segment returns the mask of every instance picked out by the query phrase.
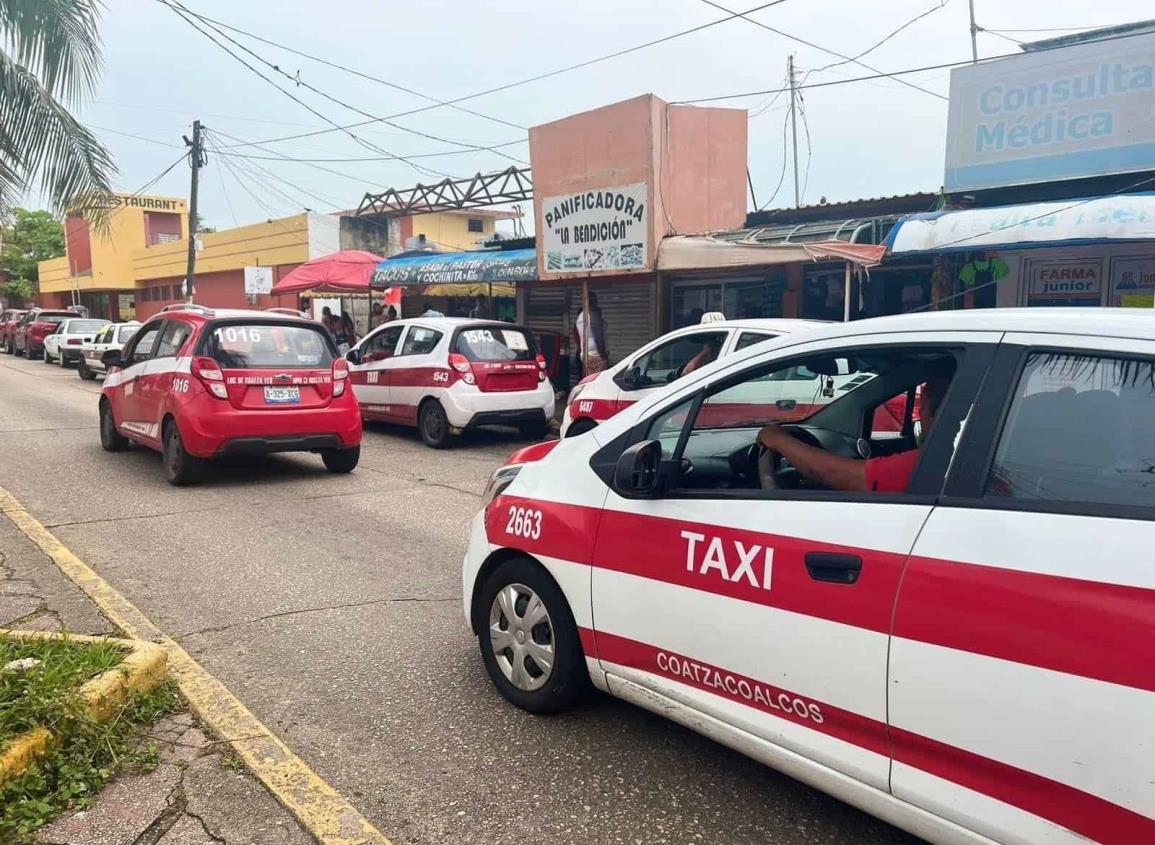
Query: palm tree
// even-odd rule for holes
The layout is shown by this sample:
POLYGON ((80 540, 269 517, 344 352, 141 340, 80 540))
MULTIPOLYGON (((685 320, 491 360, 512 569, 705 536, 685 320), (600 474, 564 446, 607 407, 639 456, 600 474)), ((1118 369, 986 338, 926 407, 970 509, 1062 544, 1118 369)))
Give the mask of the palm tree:
POLYGON ((99 0, 0 0, 0 215, 10 209, 27 189, 38 183, 57 215, 79 207, 98 211, 110 207, 111 181, 116 169, 106 148, 70 114, 65 105, 93 92, 102 62, 98 32, 99 0))

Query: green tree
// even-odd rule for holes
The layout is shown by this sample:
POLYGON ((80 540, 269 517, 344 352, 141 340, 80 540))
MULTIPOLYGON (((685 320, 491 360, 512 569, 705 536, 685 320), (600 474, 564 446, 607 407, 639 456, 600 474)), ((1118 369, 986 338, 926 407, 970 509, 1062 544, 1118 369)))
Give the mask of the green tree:
POLYGON ((0 270, 7 273, 11 281, 21 281, 34 285, 38 282, 38 262, 65 255, 65 233, 63 225, 48 211, 31 211, 18 208, 13 211, 13 224, 0 230, 0 270))
POLYGON ((57 216, 73 208, 91 209, 95 222, 105 219, 111 204, 111 179, 116 169, 105 147, 69 113, 65 103, 72 103, 93 92, 102 61, 97 25, 100 0, 0 0, 0 214, 11 208, 22 194, 36 183, 47 196, 57 216))

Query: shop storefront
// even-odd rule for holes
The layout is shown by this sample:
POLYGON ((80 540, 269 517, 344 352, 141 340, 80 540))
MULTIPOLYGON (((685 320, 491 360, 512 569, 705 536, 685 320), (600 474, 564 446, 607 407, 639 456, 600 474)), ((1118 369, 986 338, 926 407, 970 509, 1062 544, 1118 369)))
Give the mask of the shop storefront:
POLYGON ((536 251, 532 249, 516 249, 439 253, 431 252, 398 255, 381 261, 372 275, 371 286, 376 290, 399 288, 402 292, 402 317, 412 317, 431 309, 449 316, 479 316, 513 322, 517 320, 516 286, 536 280, 536 251))

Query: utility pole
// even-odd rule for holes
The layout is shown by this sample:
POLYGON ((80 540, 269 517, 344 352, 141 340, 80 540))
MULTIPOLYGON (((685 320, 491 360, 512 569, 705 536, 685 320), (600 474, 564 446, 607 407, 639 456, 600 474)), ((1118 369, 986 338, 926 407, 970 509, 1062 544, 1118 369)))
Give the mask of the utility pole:
POLYGON ((970 28, 970 34, 972 46, 972 55, 973 63, 977 64, 978 60, 977 43, 977 32, 980 30, 976 23, 975 14, 974 0, 969 0, 970 28))
POLYGON ((793 167, 795 204, 796 208, 800 206, 800 189, 798 169, 797 125, 795 71, 794 66, 794 54, 789 54, 788 59, 788 79, 790 90, 790 116, 793 138, 793 167))
POLYGON ((189 235, 186 277, 186 300, 190 305, 194 300, 194 279, 196 255, 196 241, 198 210, 198 184, 199 170, 207 161, 204 153, 201 122, 197 119, 193 124, 193 136, 191 140, 184 136, 185 145, 191 148, 189 155, 191 174, 191 180, 189 204, 189 235))

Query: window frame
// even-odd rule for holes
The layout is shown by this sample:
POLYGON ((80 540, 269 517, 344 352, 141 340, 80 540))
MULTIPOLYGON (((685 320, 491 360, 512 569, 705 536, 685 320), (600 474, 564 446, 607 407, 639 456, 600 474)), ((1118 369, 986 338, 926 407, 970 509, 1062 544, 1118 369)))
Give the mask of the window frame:
POLYGON ((392 357, 406 357, 416 355, 428 355, 434 353, 446 335, 446 333, 430 326, 417 324, 409 324, 406 329, 398 339, 397 350, 392 357), (436 340, 432 348, 423 352, 405 351, 405 347, 409 340, 415 329, 419 329, 434 332, 437 336, 436 340))
POLYGON ((158 320, 157 324, 157 338, 147 356, 135 359, 136 351, 140 343, 140 339, 145 336, 147 331, 152 328, 153 323, 147 323, 142 326, 125 347, 125 351, 121 361, 124 369, 153 359, 168 320, 158 320))
POLYGON ((363 338, 358 347, 361 353, 363 363, 377 363, 399 357, 398 351, 402 348, 404 338, 408 335, 409 324, 399 324, 395 322, 383 325, 363 338), (393 353, 386 357, 370 359, 368 355, 371 347, 375 340, 390 331, 399 331, 393 353))
POLYGON ((690 331, 681 332, 674 337, 663 338, 653 345, 640 351, 630 360, 629 364, 615 376, 615 383, 624 391, 631 391, 660 388, 665 387, 675 382, 659 382, 639 384, 635 385, 626 378, 627 373, 638 368, 641 361, 652 356, 656 353, 665 348, 681 342, 696 335, 708 335, 713 334, 722 336, 719 348, 718 358, 722 358, 733 336, 732 331, 724 328, 711 328, 699 324, 690 331))
POLYGON ((1146 520, 1155 520, 1155 507, 1061 500, 1013 498, 988 495, 985 491, 987 480, 1030 355, 1047 353, 1151 362, 1155 357, 1155 353, 1128 352, 1089 345, 1021 344, 1000 344, 989 375, 975 404, 975 409, 959 443, 958 454, 965 456, 951 472, 940 503, 944 506, 1020 512, 1146 520))
MULTIPOLYGON (((617 495, 629 499, 642 497, 617 489, 613 480, 617 457, 627 448, 645 439, 652 424, 660 416, 687 402, 691 402, 690 411, 672 456, 662 464, 679 462, 704 399, 753 377, 753 373, 793 366, 817 355, 845 356, 887 348, 940 349, 952 351, 959 361, 949 392, 939 411, 936 424, 911 480, 910 488, 903 493, 853 492, 818 490, 704 489, 668 489, 656 498, 685 500, 706 499, 773 500, 927 505, 938 503, 955 470, 954 457, 962 452, 966 440, 960 440, 958 450, 953 446, 954 434, 977 402, 998 348, 998 344, 980 340, 937 340, 932 336, 920 341, 905 334, 901 339, 864 344, 860 338, 848 338, 845 346, 804 349, 751 363, 735 373, 700 386, 691 394, 684 394, 654 407, 630 429, 597 452, 591 459, 591 467, 617 495)), ((972 423, 968 420, 963 436, 969 433, 972 423)))
POLYGON ((782 333, 771 333, 766 331, 750 329, 739 329, 735 331, 735 338, 730 352, 736 352, 741 351, 759 343, 779 338, 782 333), (748 336, 759 338, 743 345, 743 340, 748 336))
POLYGON ((166 319, 161 334, 151 357, 155 359, 176 358, 178 354, 188 343, 195 333, 195 327, 187 321, 176 319, 166 319), (172 333, 178 332, 181 327, 187 328, 189 333, 180 344, 169 353, 160 354, 161 345, 166 342, 172 333))

